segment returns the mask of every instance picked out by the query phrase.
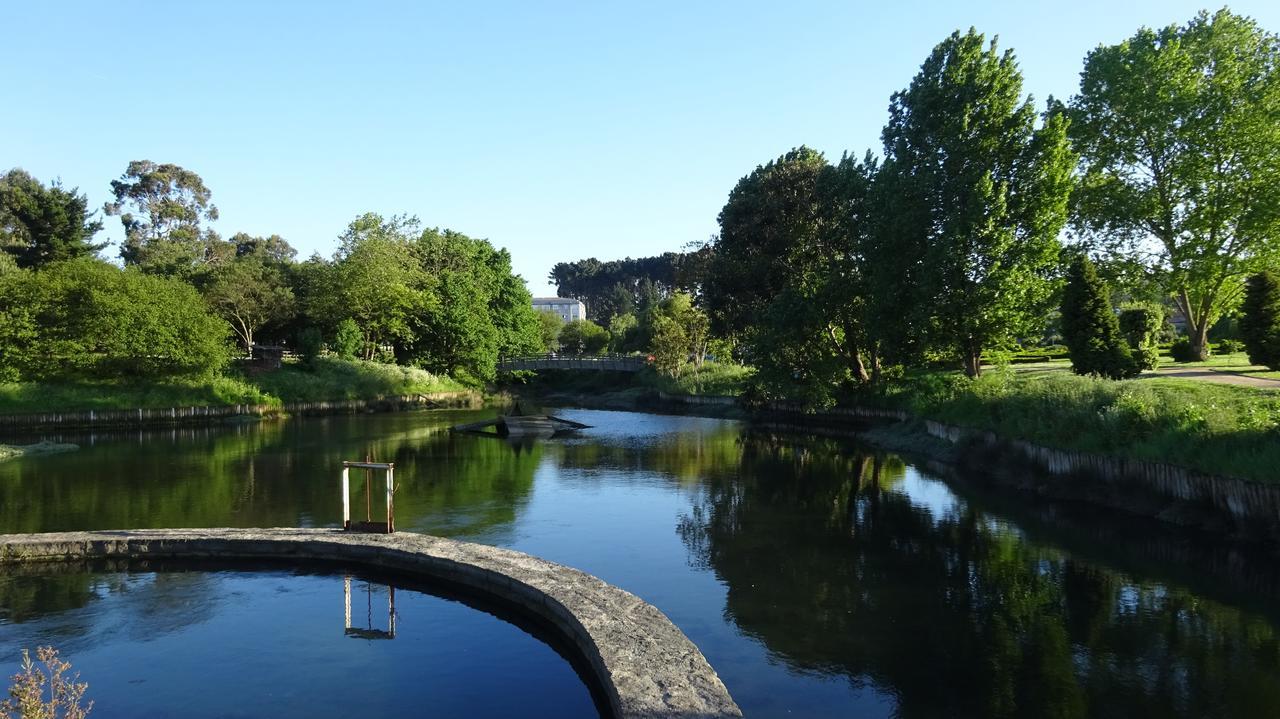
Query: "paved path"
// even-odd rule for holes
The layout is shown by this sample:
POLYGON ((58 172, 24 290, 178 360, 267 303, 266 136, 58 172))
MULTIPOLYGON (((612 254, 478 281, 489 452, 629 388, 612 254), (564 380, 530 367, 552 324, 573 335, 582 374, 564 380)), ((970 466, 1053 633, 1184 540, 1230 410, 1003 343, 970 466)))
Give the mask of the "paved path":
POLYGON ((1158 369, 1150 373, 1144 373, 1144 377, 1158 376, 1250 387, 1262 389, 1275 389, 1280 390, 1280 379, 1273 379, 1253 376, 1232 372, 1228 370, 1190 367, 1168 367, 1158 369))

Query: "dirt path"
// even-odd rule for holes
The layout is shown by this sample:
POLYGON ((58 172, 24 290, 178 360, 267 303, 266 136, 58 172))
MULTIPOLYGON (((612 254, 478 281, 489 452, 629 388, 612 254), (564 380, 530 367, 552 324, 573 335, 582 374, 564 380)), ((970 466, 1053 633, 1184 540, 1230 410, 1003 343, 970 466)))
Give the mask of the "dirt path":
POLYGON ((1251 387, 1262 389, 1280 389, 1280 379, 1261 378, 1218 369, 1182 367, 1160 368, 1150 373, 1144 373, 1144 377, 1158 376, 1251 387))

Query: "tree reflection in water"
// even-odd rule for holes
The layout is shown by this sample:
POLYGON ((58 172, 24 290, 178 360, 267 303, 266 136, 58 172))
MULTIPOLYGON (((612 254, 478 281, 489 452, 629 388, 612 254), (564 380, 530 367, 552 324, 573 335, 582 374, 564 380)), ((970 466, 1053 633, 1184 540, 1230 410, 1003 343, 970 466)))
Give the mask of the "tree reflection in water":
POLYGON ((796 671, 841 676, 856 684, 869 683, 896 696, 900 717, 1280 716, 1280 641, 1274 624, 1172 586, 1143 582, 1026 540, 1016 528, 958 501, 945 510, 921 505, 903 486, 921 479, 893 456, 852 451, 833 442, 746 435, 736 479, 710 478, 703 499, 681 520, 680 530, 693 561, 711 568, 728 585, 726 614, 742 631, 760 640, 776 658, 796 671))

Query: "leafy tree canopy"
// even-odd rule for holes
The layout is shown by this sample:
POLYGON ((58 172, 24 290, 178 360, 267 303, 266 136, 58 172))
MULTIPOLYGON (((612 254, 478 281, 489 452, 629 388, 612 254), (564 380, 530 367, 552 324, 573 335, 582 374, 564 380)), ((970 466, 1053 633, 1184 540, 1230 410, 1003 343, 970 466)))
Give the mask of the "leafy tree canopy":
POLYGON ((75 189, 65 190, 57 180, 47 187, 21 169, 13 169, 0 177, 0 249, 12 256, 19 267, 30 268, 43 266, 53 262, 93 256, 106 245, 93 243, 92 238, 102 227, 102 223, 91 218, 87 198, 75 189))

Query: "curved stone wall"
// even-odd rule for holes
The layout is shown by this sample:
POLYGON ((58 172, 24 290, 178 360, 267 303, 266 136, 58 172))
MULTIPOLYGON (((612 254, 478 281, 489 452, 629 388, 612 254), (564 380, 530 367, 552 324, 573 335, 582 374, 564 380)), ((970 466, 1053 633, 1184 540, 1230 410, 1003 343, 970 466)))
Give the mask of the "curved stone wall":
POLYGON ((517 605, 548 621, 576 646, 591 667, 617 718, 704 719, 743 716, 721 681, 695 645, 656 608, 633 595, 586 573, 515 551, 418 534, 349 534, 335 529, 178 529, 81 532, 0 536, 0 563, 131 558, 309 559, 342 562, 449 581, 517 605))

